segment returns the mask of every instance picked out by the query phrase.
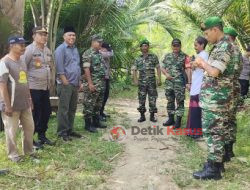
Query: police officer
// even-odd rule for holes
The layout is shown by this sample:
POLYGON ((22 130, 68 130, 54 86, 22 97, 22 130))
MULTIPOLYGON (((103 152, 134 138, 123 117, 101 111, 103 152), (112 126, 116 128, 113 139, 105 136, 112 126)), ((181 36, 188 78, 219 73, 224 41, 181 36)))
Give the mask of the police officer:
POLYGON ((220 17, 208 17, 202 25, 202 29, 207 40, 214 46, 210 52, 208 61, 205 61, 201 58, 196 58, 194 65, 204 70, 205 72, 200 96, 200 100, 202 111, 202 120, 203 134, 206 139, 208 147, 208 157, 202 170, 193 173, 193 177, 197 179, 214 179, 216 180, 221 179, 221 173, 224 169, 223 161, 225 140, 224 138, 228 128, 228 122, 224 115, 228 115, 228 111, 232 110, 233 104, 233 86, 232 81, 234 77, 234 50, 232 45, 224 35, 223 30, 223 23, 220 17))
POLYGON ((161 72, 159 63, 158 58, 155 54, 151 53, 149 53, 149 42, 148 40, 144 40, 140 42, 140 47, 142 54, 137 58, 136 59, 134 64, 132 68, 133 72, 134 82, 138 87, 138 93, 139 105, 138 110, 141 114, 141 116, 138 121, 138 122, 142 122, 146 120, 145 115, 146 109, 145 107, 146 97, 148 94, 149 107, 150 117, 150 121, 154 122, 158 121, 155 118, 154 114, 157 113, 156 100, 158 96, 156 86, 155 69, 157 69, 158 79, 157 81, 158 85, 161 85, 161 72), (139 71, 139 81, 137 78, 137 71, 139 71))
POLYGON ((98 35, 94 35, 90 38, 92 40, 90 49, 86 50, 83 54, 82 57, 84 73, 83 84, 83 95, 84 93, 83 102, 83 111, 85 122, 85 129, 90 132, 97 132, 97 128, 104 128, 108 127, 104 125, 100 122, 100 112, 103 101, 104 96, 105 84, 105 70, 104 61, 102 55, 99 51, 102 47, 103 39, 98 35))
POLYGON ((191 84, 189 74, 186 78, 186 74, 185 71, 187 71, 191 70, 189 65, 187 64, 188 58, 186 54, 181 51, 181 41, 178 39, 173 39, 172 44, 172 48, 173 52, 171 53, 166 54, 164 59, 162 62, 162 69, 161 69, 163 73, 166 77, 166 81, 165 83, 166 85, 165 94, 168 101, 167 108, 168 116, 169 116, 168 120, 164 123, 163 122, 163 126, 168 126, 173 125, 175 124, 175 128, 180 128, 181 126, 181 120, 184 113, 185 88, 186 83, 190 85, 191 84), (175 99, 177 103, 177 107, 175 110, 175 99), (174 117, 175 114, 177 117, 175 123, 174 117))
POLYGON ((50 50, 46 45, 48 37, 48 33, 46 29, 40 26, 33 28, 33 39, 34 39, 33 43, 26 47, 26 50, 24 55, 25 61, 27 65, 28 77, 30 91, 34 107, 33 110, 33 117, 35 125, 35 131, 38 135, 38 142, 34 142, 34 145, 38 146, 45 144, 50 145, 54 145, 46 136, 46 132, 48 128, 48 123, 51 112, 50 99, 49 100, 50 95, 49 92, 51 75, 52 61, 52 54, 50 50))

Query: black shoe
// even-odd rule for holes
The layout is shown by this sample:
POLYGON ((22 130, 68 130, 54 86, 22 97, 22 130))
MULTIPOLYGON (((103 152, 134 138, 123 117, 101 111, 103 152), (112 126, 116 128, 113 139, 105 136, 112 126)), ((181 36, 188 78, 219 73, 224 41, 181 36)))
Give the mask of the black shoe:
MULTIPOLYGON (((225 169, 223 161, 219 166, 219 170, 223 173, 225 172, 225 169)), ((207 168, 208 166, 208 162, 205 162, 203 166, 203 170, 207 168)))
POLYGON ((94 133, 98 132, 96 128, 92 126, 92 123, 90 118, 85 118, 85 129, 90 132, 94 133))
POLYGON ((42 136, 44 137, 39 137, 39 143, 43 145, 45 144, 51 146, 55 145, 55 143, 50 141, 46 136, 42 136))
POLYGON ((81 138, 83 136, 81 135, 80 134, 73 131, 74 132, 71 132, 67 135, 69 136, 77 138, 81 138))
POLYGON ((182 117, 178 116, 177 116, 174 128, 177 129, 181 127, 181 123, 182 117))
POLYGON ((110 115, 103 113, 100 114, 100 115, 105 118, 110 118, 110 115))
POLYGON ((210 161, 209 161, 205 164, 204 165, 203 170, 196 172, 193 173, 193 177, 196 179, 207 180, 212 180, 210 179, 218 180, 222 178, 221 173, 221 164, 223 163, 218 163, 210 161))
POLYGON ((99 116, 94 116, 92 119, 92 126, 96 128, 107 128, 107 126, 102 124, 100 121, 99 116))
POLYGON ((226 162, 232 161, 231 160, 231 158, 235 156, 233 150, 233 143, 232 142, 228 144, 225 144, 224 149, 225 147, 225 153, 223 157, 223 161, 226 162))
POLYGON ((174 115, 173 114, 169 114, 169 116, 168 120, 164 123, 163 122, 163 126, 170 126, 175 124, 174 117, 174 115))
POLYGON ((146 121, 145 115, 146 114, 141 112, 141 116, 138 120, 138 122, 142 122, 146 121))
POLYGON ((33 148, 36 150, 43 149, 44 148, 42 144, 39 142, 37 142, 33 140, 33 148))
POLYGON ((155 118, 154 113, 150 113, 150 121, 153 122, 157 122, 157 120, 155 118))

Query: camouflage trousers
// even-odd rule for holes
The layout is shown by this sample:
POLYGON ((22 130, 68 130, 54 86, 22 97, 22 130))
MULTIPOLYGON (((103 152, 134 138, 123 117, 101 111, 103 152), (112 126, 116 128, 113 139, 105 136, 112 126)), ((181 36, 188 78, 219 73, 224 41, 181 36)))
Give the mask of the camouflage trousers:
POLYGON ((208 110, 202 109, 202 127, 203 135, 205 138, 207 143, 208 151, 208 160, 210 160, 216 162, 222 162, 223 156, 225 152, 224 148, 225 144, 225 137, 228 132, 229 125, 228 124, 228 117, 224 117, 229 113, 222 112, 221 110, 215 111, 208 110))
POLYGON ((138 87, 138 91, 139 107, 136 109, 141 113, 145 113, 146 111, 145 105, 146 101, 146 98, 148 94, 149 108, 149 112, 152 113, 157 113, 156 101, 158 96, 156 85, 156 83, 155 81, 151 82, 153 81, 146 83, 139 83, 138 87))
POLYGON ((184 106, 185 94, 185 90, 184 79, 179 78, 181 79, 166 80, 165 85, 165 95, 168 102, 167 105, 167 110, 168 114, 175 114, 178 116, 182 117, 184 113, 184 106), (175 107, 175 100, 177 104, 177 107, 175 107))
POLYGON ((105 88, 104 81, 105 80, 101 81, 96 84, 95 83, 96 91, 94 92, 90 92, 89 88, 87 83, 84 83, 83 92, 83 110, 84 118, 90 118, 94 116, 98 116, 100 112, 100 110, 102 106, 104 95, 105 88))

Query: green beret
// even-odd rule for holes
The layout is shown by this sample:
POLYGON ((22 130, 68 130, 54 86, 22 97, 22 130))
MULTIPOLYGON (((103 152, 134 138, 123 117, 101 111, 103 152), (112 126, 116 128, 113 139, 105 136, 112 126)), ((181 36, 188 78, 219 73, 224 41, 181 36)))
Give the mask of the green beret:
POLYGON ((201 29, 204 31, 210 28, 217 26, 223 26, 223 22, 221 18, 216 16, 212 16, 214 17, 210 17, 206 19, 204 23, 201 24, 201 29))
POLYGON ((149 42, 147 39, 143 39, 145 40, 140 41, 140 47, 144 44, 145 44, 149 46, 150 43, 149 42))
POLYGON ((231 36, 236 37, 238 36, 238 34, 235 29, 230 27, 226 27, 225 29, 224 27, 224 33, 231 36))

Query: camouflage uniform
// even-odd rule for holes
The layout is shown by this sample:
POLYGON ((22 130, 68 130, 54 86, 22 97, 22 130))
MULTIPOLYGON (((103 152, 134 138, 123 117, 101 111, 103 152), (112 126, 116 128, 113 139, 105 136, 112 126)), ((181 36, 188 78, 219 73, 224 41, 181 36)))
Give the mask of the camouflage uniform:
POLYGON ((234 55, 234 50, 232 44, 228 42, 226 38, 222 38, 217 44, 216 43, 210 53, 208 64, 220 70, 219 76, 215 78, 210 76, 205 72, 205 75, 203 80, 203 84, 201 89, 200 100, 202 111, 202 120, 203 134, 207 141, 208 149, 208 160, 221 163, 224 153, 225 135, 228 131, 228 127, 229 121, 228 117, 226 117, 233 108, 233 83, 235 62, 234 55))
POLYGON ((167 108, 167 110, 168 114, 172 114, 172 115, 176 114, 177 116, 182 117, 184 113, 184 109, 185 91, 185 80, 184 76, 185 70, 185 60, 187 55, 185 53, 181 52, 180 52, 177 58, 174 53, 170 53, 165 56, 162 67, 167 71, 169 75, 173 77, 173 79, 171 80, 166 79, 165 83, 166 85, 165 90, 165 94, 168 101, 167 108), (177 107, 175 110, 175 98, 177 103, 177 107))
POLYGON ((233 84, 233 107, 231 111, 229 111, 228 120, 228 129, 225 136, 225 143, 228 144, 231 142, 233 142, 233 144, 236 140, 237 126, 237 122, 236 115, 238 107, 241 101, 240 90, 240 85, 238 79, 239 78, 242 67, 242 56, 239 48, 236 43, 232 43, 234 51, 234 57, 233 55, 234 63, 234 77, 232 82, 233 84))
POLYGON ((156 102, 158 95, 156 87, 155 68, 156 68, 160 67, 158 57, 154 54, 148 54, 147 57, 143 57, 143 55, 140 56, 136 59, 134 64, 132 68, 134 70, 139 70, 138 91, 139 107, 136 109, 141 113, 145 113, 146 111, 145 105, 146 99, 147 94, 148 94, 149 106, 149 112, 152 113, 157 113, 156 102))
POLYGON ((92 82, 93 80, 93 84, 96 88, 96 92, 90 92, 88 85, 87 79, 84 78, 83 83, 83 96, 84 94, 83 101, 83 113, 85 118, 90 118, 99 115, 100 109, 102 105, 104 95, 105 85, 104 76, 105 78, 105 72, 104 61, 102 55, 97 51, 91 48, 90 48, 83 53, 82 58, 83 64, 83 68, 90 68, 91 76, 92 82))

